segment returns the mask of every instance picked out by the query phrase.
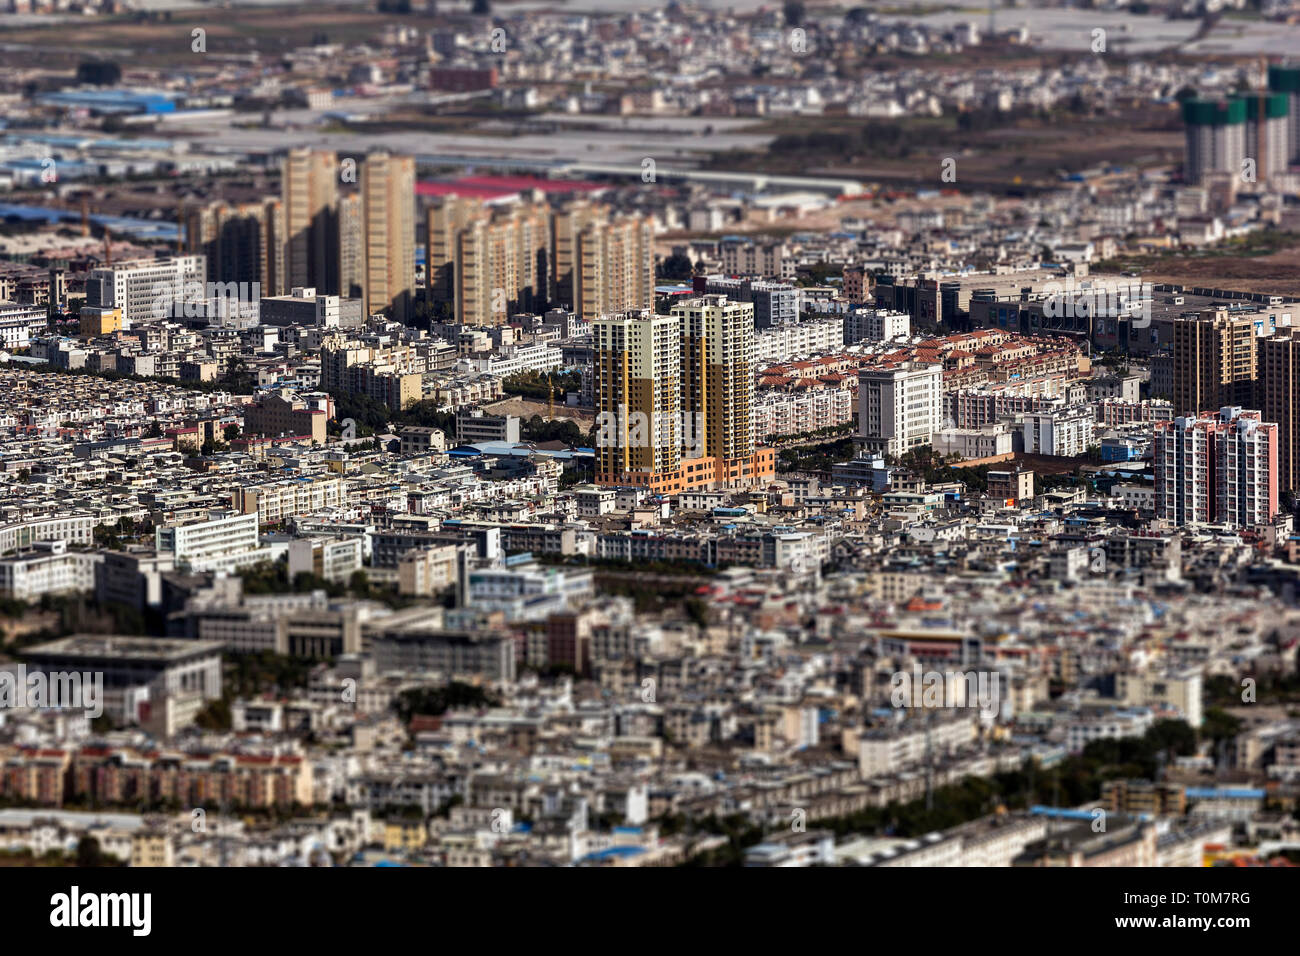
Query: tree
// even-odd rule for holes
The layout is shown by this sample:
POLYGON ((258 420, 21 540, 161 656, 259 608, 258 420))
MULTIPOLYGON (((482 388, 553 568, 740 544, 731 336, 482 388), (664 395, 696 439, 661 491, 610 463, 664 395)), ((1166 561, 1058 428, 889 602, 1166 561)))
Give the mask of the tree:
POLYGON ((195 724, 202 729, 209 730, 229 730, 232 725, 232 718, 229 699, 222 698, 212 701, 201 711, 195 716, 195 724))
POLYGON ((147 431, 147 437, 153 438, 162 437, 163 431, 161 424, 155 420, 150 425, 147 431))
POLYGON ((693 274, 693 267, 691 261, 687 255, 680 253, 675 253, 665 258, 660 264, 659 271, 660 277, 667 279, 689 279, 693 274))
POLYGON ((78 65, 77 74, 77 83, 100 86, 112 86, 118 84, 121 79, 121 69, 116 63, 105 61, 83 61, 78 65))
POLYGON ((522 424, 521 437, 527 440, 537 442, 560 441, 572 446, 581 446, 586 439, 577 424, 567 419, 545 419, 539 415, 534 415, 522 424))
POLYGON ((104 865, 105 861, 101 853, 99 841, 94 837, 86 835, 79 840, 76 853, 78 866, 85 867, 94 867, 104 865))
POLYGON ((232 442, 240 437, 241 429, 239 425, 235 423, 231 423, 225 427, 223 433, 227 443, 232 442))
POLYGON ((414 715, 440 716, 452 708, 497 706, 499 702, 495 697, 481 688, 473 685, 454 681, 442 687, 413 689, 402 692, 393 704, 404 724, 414 715))
POLYGON ((349 580, 349 586, 354 595, 361 596, 369 595, 371 588, 368 576, 364 570, 359 569, 353 572, 349 580))
POLYGON ((1241 730, 1243 724, 1241 720, 1233 716, 1221 708, 1213 707, 1206 711, 1202 726, 1199 731, 1202 738, 1212 740, 1217 746, 1220 741, 1234 739, 1241 730))

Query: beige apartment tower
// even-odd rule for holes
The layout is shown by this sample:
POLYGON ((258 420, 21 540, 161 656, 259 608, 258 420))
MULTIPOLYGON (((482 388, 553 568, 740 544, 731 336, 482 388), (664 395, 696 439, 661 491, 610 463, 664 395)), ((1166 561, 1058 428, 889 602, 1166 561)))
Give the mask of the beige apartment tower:
POLYGON ((415 169, 413 157, 378 152, 368 155, 361 169, 361 192, 364 242, 363 293, 367 314, 388 313, 393 320, 405 324, 411 320, 414 308, 415 240, 415 169))
POLYGON ((339 277, 340 295, 349 298, 361 298, 363 293, 365 257, 362 198, 360 192, 352 192, 340 197, 338 205, 339 255, 339 277))
POLYGON ((206 256, 208 280, 212 282, 259 283, 262 297, 283 295, 285 291, 285 219, 283 203, 279 199, 269 198, 259 202, 232 204, 220 201, 202 205, 189 205, 183 210, 184 248, 186 253, 206 256))
POLYGON ((459 237, 470 221, 479 219, 485 213, 481 200, 449 196, 429 208, 426 213, 426 287, 430 303, 453 303, 455 299, 456 276, 459 253, 459 237))
POLYGON ((589 222, 577 235, 577 261, 575 265, 574 311, 584 319, 592 320, 606 313, 654 308, 653 230, 649 218, 628 217, 606 222, 589 222))
POLYGON ((336 153, 293 148, 289 152, 282 165, 282 200, 284 211, 286 239, 285 262, 286 275, 284 287, 314 287, 322 294, 339 294, 338 178, 339 168, 336 153))
POLYGON ((549 211, 545 205, 527 205, 494 212, 480 202, 451 197, 426 213, 429 257, 427 275, 430 303, 449 303, 451 318, 460 323, 484 326, 505 324, 514 313, 542 311, 548 301, 550 288, 551 240, 549 211))
POLYGON ((1276 335, 1261 340, 1259 347, 1259 376, 1260 410, 1265 421, 1276 423, 1278 427, 1278 493, 1296 490, 1300 480, 1300 342, 1300 329, 1292 328, 1281 331, 1276 335))
POLYGON ((553 280, 553 297, 556 304, 577 311, 578 278, 576 272, 579 268, 579 235, 592 223, 605 221, 607 214, 603 208, 585 200, 580 200, 572 203, 562 210, 553 212, 551 225, 552 237, 551 246, 554 257, 553 280))

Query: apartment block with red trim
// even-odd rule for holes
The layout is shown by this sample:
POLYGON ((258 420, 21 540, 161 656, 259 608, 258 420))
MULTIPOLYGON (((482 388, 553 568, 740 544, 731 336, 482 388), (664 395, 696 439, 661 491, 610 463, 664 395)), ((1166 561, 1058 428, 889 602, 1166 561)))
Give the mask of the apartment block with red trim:
POLYGON ((1280 510, 1278 486, 1278 424, 1263 422, 1261 412, 1226 405, 1216 413, 1205 412, 1195 416, 1184 416, 1155 424, 1154 461, 1157 517, 1176 525, 1221 524, 1236 528, 1249 528, 1269 523, 1280 510))

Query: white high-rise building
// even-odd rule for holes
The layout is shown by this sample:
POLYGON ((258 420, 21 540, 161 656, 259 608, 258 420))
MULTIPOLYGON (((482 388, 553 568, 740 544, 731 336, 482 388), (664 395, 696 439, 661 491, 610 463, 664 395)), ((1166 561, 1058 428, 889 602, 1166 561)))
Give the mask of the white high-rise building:
POLYGON ((864 368, 859 371, 859 442, 868 450, 898 456, 913 448, 931 444, 934 436, 941 426, 942 406, 942 365, 906 362, 889 368, 864 368))
POLYGON ((170 317, 178 304, 205 302, 207 297, 206 257, 201 255, 187 255, 167 258, 131 260, 92 270, 86 282, 86 305, 121 309, 124 328, 146 320, 170 317))
POLYGON ((1190 184, 1200 184, 1206 174, 1212 172, 1226 172, 1238 177, 1242 171, 1242 161, 1248 155, 1246 145, 1246 102, 1239 98, 1229 98, 1220 100, 1188 99, 1182 104, 1186 139, 1186 155, 1183 181, 1190 184))
POLYGON ((161 527, 155 530, 155 544, 158 551, 172 552, 177 565, 196 571, 205 570, 230 569, 254 562, 267 556, 259 548, 259 517, 256 512, 247 514, 214 512, 209 519, 161 527))
POLYGON ((1088 406, 1069 406, 1062 408, 1029 412, 1023 418, 1024 451, 1028 454, 1037 454, 1062 457, 1077 457, 1086 454, 1088 447, 1093 443, 1095 428, 1095 415, 1088 406))

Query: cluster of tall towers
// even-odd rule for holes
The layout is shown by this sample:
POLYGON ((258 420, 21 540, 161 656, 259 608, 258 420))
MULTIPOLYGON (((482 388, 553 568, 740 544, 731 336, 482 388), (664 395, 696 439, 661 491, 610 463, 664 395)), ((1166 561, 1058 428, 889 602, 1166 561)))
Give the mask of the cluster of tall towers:
POLYGON ((1280 305, 1257 310, 1219 307, 1177 317, 1172 327, 1174 413, 1180 416, 1198 416, 1207 410, 1233 406, 1260 410, 1263 422, 1276 425, 1276 478, 1280 492, 1300 490, 1300 327, 1273 324, 1281 309, 1280 305))
POLYGON ((1288 173, 1290 165, 1300 162, 1300 66, 1279 64, 1268 67, 1268 90, 1251 91, 1217 99, 1189 99, 1182 103, 1186 140, 1185 182, 1202 185, 1212 173, 1226 174, 1235 180, 1242 180, 1247 170, 1251 176, 1246 180, 1268 185, 1288 173))
POLYGON ((654 296, 653 228, 649 219, 635 216, 614 216, 606 206, 580 199, 558 210, 538 200, 501 208, 491 208, 479 199, 449 196, 427 210, 427 289, 430 303, 455 322, 473 325, 502 325, 518 311, 540 311, 546 306, 565 306, 589 321, 611 313, 652 308, 654 296))
POLYGON ((774 450, 757 446, 752 426, 755 340, 754 303, 733 301, 722 295, 707 295, 677 303, 668 315, 645 311, 599 316, 593 323, 595 393, 597 410, 596 477, 599 484, 640 486, 658 494, 722 485, 740 484, 774 475, 774 450))
POLYGON ((260 282, 263 296, 280 295, 295 287, 313 287, 321 294, 363 298, 367 314, 386 313, 396 321, 408 322, 413 314, 415 295, 415 173, 413 157, 376 152, 359 161, 341 159, 332 151, 291 149, 282 163, 281 196, 238 205, 221 202, 187 208, 182 212, 186 252, 207 255, 209 280, 260 282))

